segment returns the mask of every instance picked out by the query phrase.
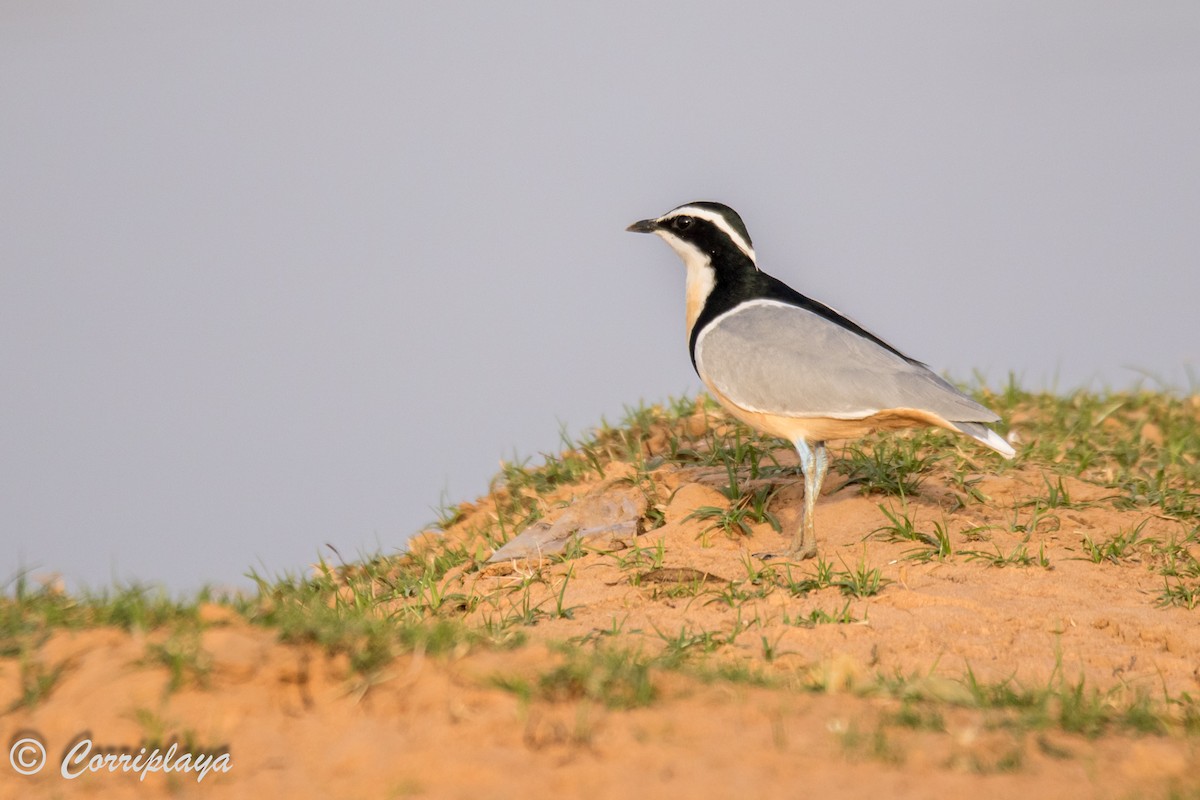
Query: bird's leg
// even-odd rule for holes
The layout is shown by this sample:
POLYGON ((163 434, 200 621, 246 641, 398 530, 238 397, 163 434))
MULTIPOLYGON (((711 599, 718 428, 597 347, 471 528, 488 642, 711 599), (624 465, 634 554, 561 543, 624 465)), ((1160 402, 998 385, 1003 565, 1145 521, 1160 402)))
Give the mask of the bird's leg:
POLYGON ((823 442, 816 442, 811 446, 802 438, 794 442, 800 458, 800 464, 805 483, 804 504, 802 520, 788 553, 789 556, 804 559, 815 557, 817 553, 815 530, 815 503, 818 496, 828 468, 827 450, 823 442))
POLYGON ((817 553, 814 518, 814 507, 828 469, 828 456, 824 442, 816 442, 811 445, 803 439, 797 439, 794 443, 800 458, 800 465, 805 484, 804 507, 799 527, 788 550, 782 554, 756 553, 755 556, 765 560, 776 558, 793 558, 806 559, 815 557, 817 553))
POLYGON ((824 442, 816 442, 813 447, 814 451, 817 470, 816 489, 815 496, 818 496, 825 480, 828 468, 828 456, 827 449, 824 442))

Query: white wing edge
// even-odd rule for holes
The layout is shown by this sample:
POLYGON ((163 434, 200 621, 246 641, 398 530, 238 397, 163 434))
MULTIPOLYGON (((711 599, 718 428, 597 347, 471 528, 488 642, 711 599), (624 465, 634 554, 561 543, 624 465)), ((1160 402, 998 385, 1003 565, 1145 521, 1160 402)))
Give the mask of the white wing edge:
POLYGON ((1015 457, 1016 451, 1008 442, 995 431, 980 423, 964 422, 951 422, 957 429, 1005 457, 1009 459, 1015 457))

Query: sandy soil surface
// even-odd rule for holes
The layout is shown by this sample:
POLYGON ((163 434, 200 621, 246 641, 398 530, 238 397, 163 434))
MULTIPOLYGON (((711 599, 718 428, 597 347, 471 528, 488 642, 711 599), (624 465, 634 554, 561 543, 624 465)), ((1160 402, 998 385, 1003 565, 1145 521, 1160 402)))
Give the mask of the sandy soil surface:
MULTIPOLYGON (((172 688, 169 668, 146 652, 168 632, 56 631, 37 655, 62 673, 46 699, 0 715, 0 734, 6 747, 26 733, 46 743, 50 763, 41 773, 24 778, 0 763, 0 798, 291 797, 385 798, 882 797, 1064 798, 1200 797, 1200 737, 1177 725, 1162 733, 1141 733, 1115 724, 1090 732, 1015 723, 1013 713, 964 703, 970 673, 981 684, 1016 687, 1081 686, 1113 706, 1200 695, 1200 611, 1158 604, 1164 579, 1150 567, 1154 542, 1184 538, 1193 526, 1139 508, 1120 510, 1092 483, 1064 478, 1072 505, 1036 515, 1030 501, 1047 493, 1042 471, 1031 465, 995 476, 981 470, 976 486, 989 502, 968 503, 935 472, 903 506, 922 531, 948 525, 956 553, 942 561, 910 558, 915 544, 868 535, 887 521, 879 506, 902 508, 898 499, 863 494, 832 473, 817 512, 823 557, 838 571, 877 567, 885 582, 874 596, 846 595, 836 587, 754 596, 757 551, 781 549, 797 518, 802 489, 787 484, 771 501, 785 534, 758 523, 750 536, 729 537, 689 514, 704 506, 726 506, 721 469, 664 467, 655 473, 666 523, 623 549, 571 559, 452 570, 444 590, 493 598, 464 614, 471 625, 526 603, 542 610, 519 648, 473 647, 444 656, 407 653, 367 679, 318 646, 279 643, 277 630, 253 626, 224 606, 207 606, 199 642, 207 677, 172 688), (507 687, 537 678, 599 639, 653 655, 688 638, 713 651, 694 669, 654 669, 654 700, 636 708, 614 708, 585 696, 523 696, 507 687), (68 781, 58 771, 65 747, 85 735, 110 749, 134 751, 150 735, 230 756, 229 772, 146 775, 88 773, 68 781), (1145 542, 1118 559, 1092 563, 1082 544, 1085 536, 1100 541, 1140 526, 1145 542), (763 682, 711 677, 721 665, 763 674, 763 682), (824 612, 853 621, 836 624, 795 624, 824 612), (995 564, 1023 547, 1027 563, 995 564), (889 678, 909 689, 883 691, 889 678)), ((627 491, 630 467, 614 463, 603 480, 558 490, 545 499, 551 512, 589 493, 627 491)), ((20 663, 0 657, 0 710, 15 703, 20 663)), ((446 536, 470 530, 471 520, 495 512, 484 498, 446 536)), ((795 579, 815 573, 812 561, 793 567, 795 579)))

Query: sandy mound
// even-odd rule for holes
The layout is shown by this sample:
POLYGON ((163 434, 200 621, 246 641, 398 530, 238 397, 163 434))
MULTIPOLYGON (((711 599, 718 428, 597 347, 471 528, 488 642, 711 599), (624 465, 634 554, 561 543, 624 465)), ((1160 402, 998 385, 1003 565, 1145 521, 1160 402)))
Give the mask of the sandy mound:
POLYGON ((1196 468, 1200 404, 1168 398, 1130 399, 1097 418, 1108 406, 1022 398, 1006 411, 1028 445, 1013 465, 939 434, 881 440, 842 455, 818 504, 819 562, 762 561, 753 554, 785 547, 802 500, 789 453, 752 437, 705 407, 642 417, 534 470, 511 467, 488 496, 453 511, 444 528, 415 542, 413 557, 322 571, 310 587, 270 586, 250 603, 203 605, 172 622, 142 626, 54 624, 44 608, 62 599, 9 603, 0 670, 0 729, 6 746, 28 734, 46 744, 50 764, 29 778, 0 766, 1 797, 576 797, 679 796, 994 797, 1163 797, 1200 795, 1200 579, 1196 468), (64 749, 84 735, 116 752, 176 743, 194 752, 229 753, 229 772, 154 774, 89 773, 68 781, 58 772, 64 749), (564 553, 487 562, 493 551, 519 531, 586 532, 591 539, 566 538, 564 553), (874 463, 912 479, 903 495, 881 491, 874 463))

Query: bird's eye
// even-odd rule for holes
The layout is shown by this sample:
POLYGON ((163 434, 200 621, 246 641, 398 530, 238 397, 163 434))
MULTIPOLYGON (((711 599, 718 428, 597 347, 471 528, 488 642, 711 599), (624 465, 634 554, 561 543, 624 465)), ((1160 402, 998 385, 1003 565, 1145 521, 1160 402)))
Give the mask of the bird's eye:
POLYGON ((672 227, 678 231, 684 231, 691 227, 694 222, 693 218, 689 216, 681 216, 673 219, 672 222, 672 227))

